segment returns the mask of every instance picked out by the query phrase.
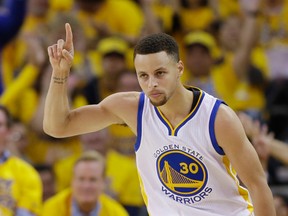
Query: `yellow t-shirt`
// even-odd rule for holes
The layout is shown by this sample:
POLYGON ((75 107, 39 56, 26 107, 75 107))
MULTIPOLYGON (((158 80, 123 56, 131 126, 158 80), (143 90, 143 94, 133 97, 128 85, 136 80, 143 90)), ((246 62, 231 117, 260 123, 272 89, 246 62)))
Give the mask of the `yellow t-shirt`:
POLYGON ((16 157, 12 156, 5 162, 0 164, 0 210, 1 216, 11 216, 15 215, 14 208, 22 208, 39 216, 41 211, 42 205, 42 185, 40 177, 36 170, 32 166, 26 162, 16 157))
POLYGON ((198 30, 206 30, 214 19, 214 15, 212 10, 208 7, 200 7, 202 8, 195 9, 191 9, 185 8, 181 9, 180 14, 180 20, 182 27, 183 31, 187 33, 191 31, 198 30))
POLYGON ((24 152, 27 157, 31 162, 35 164, 50 163, 54 163, 59 160, 63 158, 81 152, 81 145, 78 136, 63 139, 59 138, 44 139, 40 136, 35 133, 31 132, 29 134, 28 132, 28 137, 29 145, 26 147, 24 152))
POLYGON ((136 137, 135 135, 129 127, 115 124, 108 127, 112 138, 111 146, 119 152, 125 155, 130 155, 134 156, 135 154, 134 146, 136 142, 136 137))
MULTIPOLYGON (((71 216, 71 210, 72 204, 71 206, 72 192, 70 188, 65 190, 64 190, 47 200, 44 204, 43 210, 41 216, 71 216)), ((100 208, 98 216, 128 216, 128 214, 126 210, 117 202, 111 198, 104 194, 102 194, 99 199, 100 208)))
POLYGON ((5 88, 7 88, 12 84, 15 79, 15 71, 16 71, 23 66, 24 59, 26 54, 27 46, 24 42, 24 41, 17 38, 11 42, 6 46, 5 47, 2 52, 2 63, 1 68, 3 73, 3 77, 2 77, 5 88))
POLYGON ((126 156, 118 153, 118 152, 111 150, 108 155, 107 162, 107 178, 111 183, 110 187, 116 198, 121 204, 129 206, 135 206, 140 207, 144 205, 144 203, 141 192, 135 157, 131 156, 126 156), (125 184, 128 187, 124 187, 125 184))
POLYGON ((174 9, 169 6, 168 4, 164 4, 159 1, 155 1, 155 2, 153 5, 153 11, 158 18, 159 19, 164 31, 167 32, 168 32, 172 30, 173 22, 174 9))
POLYGON ((220 18, 224 19, 228 17, 233 14, 239 14, 240 12, 239 1, 237 0, 221 0, 219 1, 218 2, 219 12, 220 18))
POLYGON ((96 24, 107 26, 112 33, 125 35, 128 36, 139 36, 141 32, 144 21, 142 12, 141 11, 137 4, 131 1, 106 1, 97 12, 92 15, 86 13, 82 11, 77 11, 77 16, 81 23, 87 36, 90 38, 97 37, 97 32, 91 25, 91 18, 96 24))
MULTIPOLYGON (((224 62, 219 65, 215 66, 211 74, 215 84, 215 88, 221 98, 232 108, 237 111, 244 110, 260 110, 264 108, 265 103, 265 99, 263 91, 261 89, 254 87, 247 82, 241 81, 238 78, 233 68, 233 64, 232 63, 233 59, 233 55, 226 55, 224 62)), ((267 71, 264 70, 266 65, 257 65, 257 61, 252 61, 254 65, 258 67, 264 71, 263 73, 264 77, 267 71)), ((256 54, 253 56, 261 56, 256 54)))
POLYGON ((60 0, 62 1, 56 0, 50 0, 50 6, 51 10, 59 12, 65 11, 69 11, 73 10, 74 5, 74 1, 72 0, 60 0))
POLYGON ((19 94, 20 94, 29 87, 31 87, 35 80, 38 75, 39 70, 34 65, 28 64, 26 65, 25 65, 18 78, 12 82, 11 83, 8 87, 3 93, 0 98, 0 103, 5 106, 10 108, 10 110, 14 110, 11 112, 16 112, 15 109, 13 101, 18 100, 19 94))

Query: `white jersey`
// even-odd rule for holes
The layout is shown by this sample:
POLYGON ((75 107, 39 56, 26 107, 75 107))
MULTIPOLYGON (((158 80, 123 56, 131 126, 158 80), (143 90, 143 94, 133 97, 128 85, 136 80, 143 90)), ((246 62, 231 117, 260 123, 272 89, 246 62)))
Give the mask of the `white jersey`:
POLYGON ((198 89, 200 96, 195 107, 183 121, 174 128, 171 125, 158 108, 152 105, 147 97, 142 92, 140 97, 138 115, 137 141, 135 146, 137 166, 140 178, 143 196, 149 213, 152 216, 236 216, 245 216, 252 215, 253 209, 248 191, 241 186, 231 165, 227 157, 221 148, 217 143, 214 130, 214 124, 217 111, 222 101, 221 101, 198 89))

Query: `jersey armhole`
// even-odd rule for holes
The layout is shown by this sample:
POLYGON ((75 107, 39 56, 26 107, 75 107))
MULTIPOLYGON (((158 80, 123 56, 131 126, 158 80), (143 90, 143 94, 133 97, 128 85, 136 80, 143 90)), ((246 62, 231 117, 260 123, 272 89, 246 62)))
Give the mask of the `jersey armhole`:
POLYGON ((225 155, 225 154, 224 150, 220 147, 217 141, 215 133, 215 121, 217 112, 221 104, 223 104, 227 105, 226 103, 222 101, 217 99, 212 110, 209 122, 209 132, 211 141, 214 148, 217 153, 221 155, 225 155))
POLYGON ((142 116, 143 112, 144 104, 145 95, 144 92, 141 92, 139 100, 138 108, 137 119, 137 137, 136 142, 134 146, 134 149, 136 153, 138 149, 139 149, 141 141, 142 133, 142 116))

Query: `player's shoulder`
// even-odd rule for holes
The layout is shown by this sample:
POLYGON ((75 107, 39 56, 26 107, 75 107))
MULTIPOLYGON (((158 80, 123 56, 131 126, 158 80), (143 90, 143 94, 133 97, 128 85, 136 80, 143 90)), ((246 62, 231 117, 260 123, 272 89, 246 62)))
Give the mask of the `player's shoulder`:
POLYGON ((224 131, 232 130, 240 126, 240 124, 241 124, 236 112, 226 104, 221 104, 219 107, 218 111, 217 111, 215 123, 216 127, 217 128, 224 131))

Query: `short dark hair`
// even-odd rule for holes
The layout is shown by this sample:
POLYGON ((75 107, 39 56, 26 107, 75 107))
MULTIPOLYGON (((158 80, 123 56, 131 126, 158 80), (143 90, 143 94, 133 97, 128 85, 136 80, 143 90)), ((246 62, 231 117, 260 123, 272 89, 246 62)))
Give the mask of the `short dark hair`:
POLYGON ((141 55, 156 53, 163 51, 164 51, 169 55, 173 57, 178 63, 179 59, 179 48, 177 43, 175 39, 171 36, 165 33, 161 32, 162 33, 157 33, 148 35, 139 40, 135 46, 134 51, 133 58, 134 60, 137 54, 143 54, 141 55))

